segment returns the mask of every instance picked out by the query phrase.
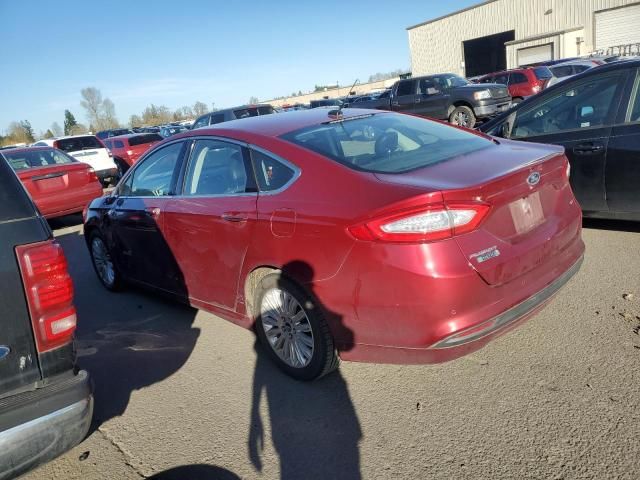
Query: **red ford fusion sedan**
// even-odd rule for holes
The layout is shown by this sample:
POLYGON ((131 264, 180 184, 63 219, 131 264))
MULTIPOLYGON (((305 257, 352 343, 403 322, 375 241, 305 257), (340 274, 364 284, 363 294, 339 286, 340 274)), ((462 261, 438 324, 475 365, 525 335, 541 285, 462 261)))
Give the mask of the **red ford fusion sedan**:
POLYGON ((3 152, 8 162, 15 171, 34 201, 44 218, 54 218, 82 211, 96 196, 102 195, 103 190, 95 171, 90 165, 78 161, 64 152, 54 148, 46 147, 33 147, 12 149, 3 152))
POLYGON ((157 290, 255 331, 270 356, 287 373, 303 381, 317 378, 336 368, 339 359, 385 363, 433 363, 449 360, 474 351, 536 313, 580 268, 584 250, 581 234, 581 212, 569 184, 569 166, 562 148, 498 139, 429 120, 395 113, 353 109, 342 111, 334 107, 238 120, 178 135, 157 145, 135 164, 109 197, 95 199, 86 214, 84 232, 95 269, 104 286, 113 291, 130 282, 157 290))

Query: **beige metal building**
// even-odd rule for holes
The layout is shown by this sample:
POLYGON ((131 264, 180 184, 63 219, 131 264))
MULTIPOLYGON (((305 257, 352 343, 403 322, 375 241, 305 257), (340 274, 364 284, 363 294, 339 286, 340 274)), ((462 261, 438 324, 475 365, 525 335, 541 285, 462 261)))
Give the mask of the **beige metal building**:
POLYGON ((640 46, 640 0, 487 0, 466 9, 409 27, 408 33, 413 75, 447 72, 459 73, 468 77, 547 60, 585 55, 597 51, 604 53, 623 51, 637 53, 640 46))

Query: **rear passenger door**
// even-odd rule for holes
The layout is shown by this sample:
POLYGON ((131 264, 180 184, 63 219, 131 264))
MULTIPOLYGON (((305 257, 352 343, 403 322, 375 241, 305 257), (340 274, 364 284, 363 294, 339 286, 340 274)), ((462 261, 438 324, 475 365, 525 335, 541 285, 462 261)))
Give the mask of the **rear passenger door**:
POLYGON ((635 69, 628 82, 627 92, 621 105, 618 122, 613 126, 607 150, 605 179, 607 203, 610 211, 640 213, 640 69, 635 69))
POLYGON ((415 105, 417 89, 417 84, 416 80, 401 80, 398 84, 395 94, 391 102, 392 110, 407 113, 413 113, 415 109, 415 105))
POLYGON ((165 223, 169 245, 175 256, 191 302, 198 306, 212 306, 235 311, 238 294, 238 281, 243 262, 256 222, 257 191, 246 148, 236 143, 214 138, 202 138, 196 140, 181 183, 182 187, 178 195, 171 199, 166 209, 165 223))

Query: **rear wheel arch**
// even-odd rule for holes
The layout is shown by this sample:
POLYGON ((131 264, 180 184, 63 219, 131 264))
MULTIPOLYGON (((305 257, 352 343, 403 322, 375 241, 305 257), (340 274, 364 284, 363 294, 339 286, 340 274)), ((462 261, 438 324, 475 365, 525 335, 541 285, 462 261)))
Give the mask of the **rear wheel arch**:
POLYGON ((254 268, 247 276, 244 283, 244 288, 245 308, 247 316, 253 321, 255 321, 257 314, 256 306, 254 305, 256 292, 262 278, 272 273, 281 273, 281 269, 277 267, 267 265, 254 268))

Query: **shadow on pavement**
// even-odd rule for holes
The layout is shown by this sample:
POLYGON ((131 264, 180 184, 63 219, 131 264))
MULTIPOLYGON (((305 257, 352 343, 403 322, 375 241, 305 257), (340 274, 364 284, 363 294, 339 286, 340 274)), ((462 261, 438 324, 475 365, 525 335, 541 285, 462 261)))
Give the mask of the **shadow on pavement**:
POLYGON ((640 233, 640 222, 636 222, 620 220, 599 219, 589 218, 583 218, 583 228, 605 230, 610 230, 635 233, 640 233))
POLYGON ((193 465, 186 465, 170 469, 146 478, 149 480, 240 480, 240 477, 230 471, 220 467, 203 464, 197 464, 193 465))
POLYGON ((77 213, 47 220, 49 225, 52 230, 65 228, 80 225, 82 225, 83 221, 81 213, 77 213))
MULTIPOLYGON (((252 404, 248 445, 250 461, 258 471, 262 471, 262 454, 265 438, 264 421, 260 412, 260 404, 263 396, 267 400, 272 441, 279 458, 281 480, 306 479, 361 479, 360 470, 359 442, 362 435, 360 425, 345 382, 339 370, 313 382, 299 382, 287 376, 269 359, 264 347, 256 341, 256 364, 253 381, 252 404)), ((311 291, 316 308, 320 308, 325 317, 332 326, 333 333, 348 342, 346 348, 350 348, 353 341, 352 332, 343 325, 339 315, 324 308, 311 291)), ((303 262, 292 262, 283 268, 283 272, 308 289, 313 278, 313 269, 303 262)))
POLYGON ((99 281, 94 271, 84 238, 78 230, 56 236, 66 253, 75 289, 75 302, 78 313, 78 326, 76 340, 79 366, 90 373, 94 387, 95 404, 92 431, 96 429, 104 422, 125 412, 132 392, 166 379, 180 369, 191 355, 201 331, 192 327, 197 310, 152 294, 145 294, 132 287, 127 287, 124 292, 114 293, 107 291, 99 281))

